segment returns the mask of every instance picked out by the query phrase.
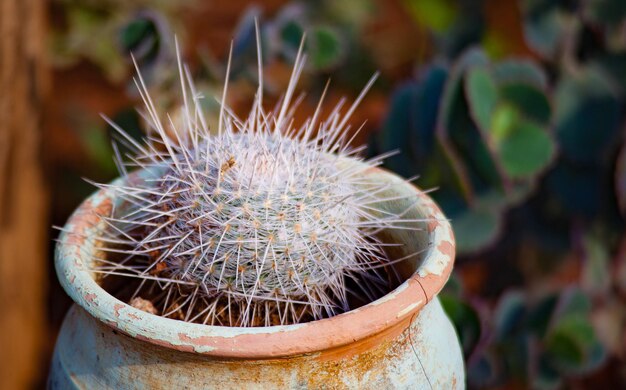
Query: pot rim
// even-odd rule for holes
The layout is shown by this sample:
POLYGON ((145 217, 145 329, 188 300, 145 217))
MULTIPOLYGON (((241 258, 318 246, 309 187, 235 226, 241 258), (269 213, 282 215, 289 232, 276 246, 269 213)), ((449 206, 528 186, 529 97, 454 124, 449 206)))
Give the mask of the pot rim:
POLYGON ((55 262, 58 277, 65 290, 74 301, 97 319, 115 329, 134 338, 172 349, 217 357, 254 359, 275 358, 320 352, 358 342, 410 321, 425 305, 435 298, 450 277, 455 255, 455 240, 450 224, 434 201, 423 192, 396 175, 381 168, 369 168, 363 173, 370 175, 383 175, 395 184, 410 187, 416 196, 416 205, 426 219, 429 247, 414 274, 388 294, 375 301, 353 310, 332 317, 300 324, 259 327, 235 327, 206 325, 181 321, 154 315, 135 308, 114 297, 96 283, 85 262, 97 248, 95 240, 90 238, 98 227, 99 215, 110 212, 114 201, 111 189, 103 189, 96 192, 84 201, 71 216, 61 233, 56 247, 55 262))

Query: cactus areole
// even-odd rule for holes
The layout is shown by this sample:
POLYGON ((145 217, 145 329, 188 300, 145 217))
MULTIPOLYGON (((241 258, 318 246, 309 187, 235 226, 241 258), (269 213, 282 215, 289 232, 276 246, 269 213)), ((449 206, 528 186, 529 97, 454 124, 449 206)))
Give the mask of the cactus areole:
POLYGON ((350 131, 349 119, 374 78, 350 107, 339 104, 323 116, 321 101, 313 117, 294 127, 292 97, 305 61, 299 51, 287 91, 278 106, 267 112, 263 104, 263 82, 259 59, 259 87, 249 115, 240 119, 226 105, 226 85, 222 97, 217 129, 209 130, 199 102, 202 97, 196 90, 185 67, 179 63, 183 104, 179 114, 172 118, 158 113, 140 75, 136 83, 146 106, 143 115, 151 130, 145 141, 138 142, 109 120, 131 152, 124 157, 116 150, 116 160, 121 177, 109 184, 96 184, 100 189, 78 208, 60 234, 55 263, 61 284, 78 304, 70 311, 60 332, 49 377, 49 388, 137 387, 170 388, 172 383, 189 388, 353 388, 461 388, 464 380, 462 354, 453 328, 435 297, 449 277, 454 259, 454 239, 450 225, 430 198, 407 181, 376 167, 384 157, 364 161, 350 145, 356 131, 350 131))

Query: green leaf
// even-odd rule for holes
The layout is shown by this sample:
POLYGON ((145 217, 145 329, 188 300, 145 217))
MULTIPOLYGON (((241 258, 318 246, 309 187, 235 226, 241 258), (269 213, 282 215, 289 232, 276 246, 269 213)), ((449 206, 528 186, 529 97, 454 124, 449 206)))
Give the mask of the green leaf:
POLYGON ((538 360, 538 367, 536 377, 529 379, 532 384, 532 388, 536 390, 555 390, 559 389, 562 384, 563 380, 562 375, 559 371, 555 369, 549 360, 544 357, 546 356, 541 356, 538 360))
POLYGON ((513 132, 520 118, 518 110, 510 104, 501 104, 496 109, 492 118, 492 122, 489 128, 490 130, 490 135, 496 144, 499 143, 513 132))
MULTIPOLYGON (((402 176, 409 177, 417 173, 418 163, 423 163, 426 169, 429 165, 426 161, 433 148, 433 142, 418 136, 416 137, 427 153, 415 156, 411 153, 409 140, 412 133, 425 132, 434 132, 434 127, 429 129, 419 128, 413 128, 414 122, 414 116, 421 108, 414 103, 423 92, 419 85, 415 83, 408 83, 398 87, 393 93, 390 99, 388 112, 383 125, 383 131, 378 134, 376 147, 380 151, 396 150, 400 152, 385 161, 385 166, 402 176)), ((418 173, 423 175, 423 171, 418 173)))
POLYGON ((589 319, 581 316, 573 316, 561 320, 550 332, 546 341, 546 353, 556 367, 567 372, 573 372, 584 367, 591 356, 597 342, 595 338, 595 332, 591 324, 589 319))
POLYGON ((603 52, 598 54, 590 63, 590 67, 597 68, 599 72, 604 72, 612 81, 615 85, 619 87, 620 96, 626 95, 626 53, 622 51, 618 52, 603 52))
POLYGON ((576 162, 589 164, 604 158, 608 148, 618 133, 621 105, 610 79, 597 68, 587 68, 575 75, 564 75, 558 84, 555 93, 555 117, 556 135, 561 149, 568 159, 576 162))
POLYGON ((405 3, 412 15, 420 25, 426 26, 432 30, 438 32, 442 32, 451 27, 457 18, 458 10, 453 1, 447 0, 405 0, 405 3))
POLYGON ((563 318, 572 315, 588 315, 591 310, 591 300, 584 292, 577 288, 573 288, 563 291, 561 297, 561 301, 559 305, 559 317, 563 318))
POLYGON ((497 152, 501 160, 502 165, 507 174, 513 178, 523 178, 532 176, 545 168, 550 162, 554 154, 555 146, 549 134, 543 129, 534 123, 525 121, 521 121, 500 140, 496 146, 497 152))
POLYGON ((549 125, 551 116, 551 107, 547 95, 540 89, 530 84, 516 83, 508 83, 500 86, 500 94, 504 100, 513 105, 526 117, 543 125, 549 125))
POLYGON ((148 19, 144 18, 140 18, 132 21, 125 26, 122 31, 120 36, 121 42, 126 51, 131 51, 141 43, 145 36, 149 34, 154 33, 154 26, 152 22, 148 19))
POLYGON ((313 66, 318 69, 325 69, 337 64, 342 54, 342 50, 339 38, 335 32, 329 28, 325 27, 319 27, 313 31, 312 36, 313 50, 311 50, 311 58, 313 66))
MULTIPOLYGON (((475 67, 487 65, 488 61, 483 52, 477 49, 469 49, 462 54, 455 64, 446 83, 439 111, 438 126, 440 138, 444 138, 448 141, 446 145, 447 151, 452 150, 461 157, 459 167, 457 166, 456 172, 460 179, 464 181, 473 192, 479 192, 500 185, 500 179, 492 157, 480 133, 470 115, 468 104, 464 91, 464 76, 467 71, 475 67)), ((468 191, 464 191, 466 199, 468 191)))
POLYGON ((448 73, 446 68, 434 66, 425 75, 424 79, 419 82, 411 82, 403 84, 394 91, 389 106, 389 112, 384 122, 383 130, 377 137, 379 151, 399 150, 400 153, 386 160, 385 165, 401 175, 409 177, 419 173, 422 177, 421 184, 426 187, 433 186, 440 187, 444 184, 440 177, 441 173, 446 171, 442 162, 436 155, 440 153, 435 142, 435 135, 437 116, 442 93, 448 73))
POLYGON ((562 331, 558 331, 551 334, 546 345, 547 352, 557 365, 562 367, 564 366, 569 367, 582 364, 584 357, 584 351, 575 338, 570 334, 562 331))
POLYGON ((519 59, 515 59, 513 60, 504 60, 497 63, 492 67, 492 76, 497 84, 529 84, 541 90, 547 89, 548 83, 547 76, 542 68, 536 63, 531 60, 519 59))
POLYGON ((126 75, 127 65, 121 55, 117 42, 114 38, 118 28, 118 23, 114 21, 104 13, 90 7, 77 6, 66 7, 67 31, 57 36, 61 40, 57 41, 66 57, 72 63, 81 58, 86 58, 102 70, 108 79, 115 82, 120 82, 126 75))
POLYGON ((544 57, 553 58, 557 53, 566 33, 567 20, 565 12, 555 6, 544 6, 540 5, 537 7, 533 7, 525 12, 524 29, 524 33, 527 43, 531 48, 544 57))
POLYGON ((85 113, 78 113, 73 117, 74 125, 72 129, 76 134, 81 145, 81 150, 89 157, 89 162, 95 165, 100 173, 108 177, 113 177, 117 172, 115 164, 112 157, 113 153, 111 149, 111 142, 105 126, 97 121, 97 119, 85 113))
POLYGON ((454 272, 450 276, 441 292, 452 296, 459 297, 463 292, 463 288, 462 281, 459 275, 454 272))
POLYGON ((283 25, 280 31, 280 36, 282 40, 284 45, 288 47, 292 50, 297 50, 300 45, 304 31, 303 27, 297 21, 291 20, 283 25))
POLYGON ((495 337, 500 340, 503 340, 516 334, 521 329, 523 329, 523 320, 526 314, 525 301, 524 295, 518 291, 510 291, 502 296, 499 301, 493 317, 495 337))
POLYGON ((85 126, 80 133, 80 139, 82 142, 84 149, 93 161, 98 164, 98 167, 107 173, 115 172, 116 170, 112 156, 112 152, 109 139, 104 128, 100 126, 85 126))
POLYGON ((488 70, 483 67, 477 67, 468 71, 465 81, 465 88, 472 115, 478 126, 484 133, 488 132, 492 121, 492 115, 498 101, 498 89, 488 70))
POLYGON ((543 338, 547 332, 559 300, 559 296, 555 293, 549 294, 541 298, 537 303, 533 305, 528 314, 527 319, 527 325, 528 331, 540 338, 543 338))
POLYGON ((595 336, 594 330, 589 318, 582 315, 572 315, 559 319, 551 332, 556 333, 565 333, 569 334, 571 338, 577 341, 582 346, 589 345, 595 336))
POLYGON ((472 253, 484 248, 495 241, 501 230, 501 216, 499 209, 468 209, 459 215, 452 218, 452 224, 455 232, 457 249, 459 253, 472 253))
MULTIPOLYGON (((255 7, 249 7, 240 18, 235 31, 232 43, 232 52, 231 77, 236 77, 243 72, 245 72, 248 65, 257 61, 257 54, 256 49, 257 45, 256 36, 256 21, 259 16, 259 10, 255 7)), ((284 51, 292 47, 288 43, 284 42, 284 38, 281 34, 282 41, 280 47, 284 51)), ((282 25, 278 28, 280 34, 284 33, 281 29, 282 25)), ((294 49, 292 48, 293 51, 297 50, 299 40, 294 49)), ((263 35, 261 35, 261 44, 263 44, 263 35)))
POLYGON ((468 383, 471 387, 469 388, 479 388, 481 389, 494 387, 494 382, 497 378, 500 369, 499 358, 496 354, 483 353, 468 361, 467 368, 467 377, 468 383))
POLYGON ((326 11, 327 15, 326 17, 332 20, 336 20, 341 24, 350 26, 352 28, 358 29, 367 23, 369 23, 373 14, 377 11, 378 7, 374 0, 344 0, 340 1, 324 2, 324 11, 326 11))
POLYGON ((616 26, 623 22, 626 17, 626 3, 622 0, 588 0, 583 3, 583 14, 591 21, 597 24, 601 24, 611 26, 616 26))
POLYGON ((159 22, 164 23, 164 21, 157 19, 160 17, 155 15, 155 19, 144 17, 140 17, 129 22, 122 30, 120 36, 120 42, 123 52, 127 55, 132 53, 134 57, 141 65, 145 65, 151 61, 156 60, 160 47, 160 42, 159 29, 157 25, 159 22))
POLYGON ((553 199, 553 204, 560 208, 562 213, 566 213, 570 216, 583 217, 586 219, 594 218, 600 212, 601 208, 605 206, 603 201, 606 197, 605 193, 608 189, 605 180, 606 173, 596 165, 577 164, 565 159, 561 156, 555 166, 546 174, 545 188, 550 194, 553 199))
POLYGON ((439 117, 440 125, 445 129, 450 129, 451 126, 458 117, 459 111, 463 109, 463 104, 462 83, 464 75, 467 69, 475 66, 486 65, 488 62, 487 58, 483 52, 477 49, 470 49, 463 53, 453 68, 447 81, 442 99, 439 117))

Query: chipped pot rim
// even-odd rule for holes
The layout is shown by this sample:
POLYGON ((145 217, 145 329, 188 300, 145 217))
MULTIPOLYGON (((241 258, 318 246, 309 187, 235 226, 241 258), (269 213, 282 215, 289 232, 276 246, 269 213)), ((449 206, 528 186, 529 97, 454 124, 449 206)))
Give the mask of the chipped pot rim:
MULTIPOLYGON (((55 253, 55 267, 62 286, 71 298, 94 317, 128 336, 171 349, 225 358, 253 359, 276 358, 315 353, 355 343, 404 324, 408 325, 413 317, 438 294, 449 278, 455 258, 455 239, 450 224, 434 201, 426 194, 397 175, 380 168, 369 168, 363 174, 376 176, 415 193, 415 205, 428 220, 427 225, 429 247, 414 274, 392 291, 379 299, 361 307, 332 317, 300 324, 263 327, 234 327, 205 325, 166 318, 145 312, 127 304, 105 291, 93 278, 86 265, 91 253, 97 250, 95 240, 89 239, 98 228, 99 215, 110 212, 114 199, 112 189, 103 189, 96 192, 84 201, 71 216, 59 238, 55 253)), ((119 177, 116 182, 125 180, 119 177)))

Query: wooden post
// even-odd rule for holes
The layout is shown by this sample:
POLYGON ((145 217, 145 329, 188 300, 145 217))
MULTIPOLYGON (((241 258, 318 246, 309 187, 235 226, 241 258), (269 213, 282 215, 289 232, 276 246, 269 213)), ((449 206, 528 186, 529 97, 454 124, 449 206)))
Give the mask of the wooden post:
POLYGON ((47 263, 48 217, 47 193, 43 178, 42 133, 42 109, 46 81, 45 65, 45 2, 40 0, 0 0, 0 389, 17 389, 32 388, 45 374, 46 367, 41 367, 45 359, 41 356, 45 329, 45 300, 47 263))

